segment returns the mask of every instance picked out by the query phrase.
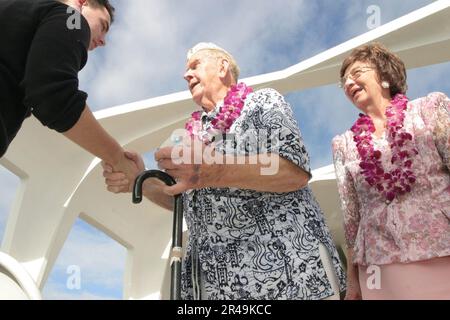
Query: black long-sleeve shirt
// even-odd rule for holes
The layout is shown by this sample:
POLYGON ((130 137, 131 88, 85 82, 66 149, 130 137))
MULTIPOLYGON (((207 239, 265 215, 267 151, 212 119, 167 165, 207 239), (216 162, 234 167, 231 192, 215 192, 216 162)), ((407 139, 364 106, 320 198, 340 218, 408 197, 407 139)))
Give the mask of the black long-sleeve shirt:
POLYGON ((59 132, 64 132, 70 129, 78 120, 86 104, 87 94, 79 90, 78 72, 83 68, 87 61, 87 51, 90 39, 90 28, 84 17, 79 14, 80 28, 71 28, 75 20, 74 11, 66 5, 54 0, 0 0, 0 158, 6 152, 7 148, 18 132, 25 118, 32 114, 44 125, 59 132))

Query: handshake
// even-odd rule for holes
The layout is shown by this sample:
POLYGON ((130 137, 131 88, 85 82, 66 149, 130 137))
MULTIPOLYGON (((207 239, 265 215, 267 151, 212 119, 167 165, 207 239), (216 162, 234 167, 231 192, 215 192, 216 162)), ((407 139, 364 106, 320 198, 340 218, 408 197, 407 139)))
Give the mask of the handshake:
MULTIPOLYGON (((209 146, 203 145, 197 153, 193 147, 184 145, 182 146, 172 146, 160 148, 156 151, 154 156, 160 170, 164 171, 175 179, 178 182, 172 186, 167 186, 156 178, 152 178, 145 181, 143 187, 143 192, 146 197, 152 200, 155 194, 170 196, 178 194, 190 189, 200 189, 206 187, 214 186, 216 178, 220 170, 220 166, 206 161, 180 161, 180 159, 193 159, 198 157, 206 148, 213 148, 209 146)), ((124 158, 120 163, 115 165, 102 161, 103 173, 107 190, 113 193, 123 193, 132 192, 133 187, 136 177, 145 170, 145 166, 142 156, 134 152, 128 151, 124 151, 124 158)))
POLYGON ((134 152, 128 151, 124 151, 124 160, 118 165, 113 166, 113 165, 104 161, 100 162, 103 168, 103 175, 105 179, 105 183, 108 191, 115 193, 122 193, 131 192, 133 187, 134 182, 136 178, 145 168, 144 163, 142 157, 138 154, 134 152))

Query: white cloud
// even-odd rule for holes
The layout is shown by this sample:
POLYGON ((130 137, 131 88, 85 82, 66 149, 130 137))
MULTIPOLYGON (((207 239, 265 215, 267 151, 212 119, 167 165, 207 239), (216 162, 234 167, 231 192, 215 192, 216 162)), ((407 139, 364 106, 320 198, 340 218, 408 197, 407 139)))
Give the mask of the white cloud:
POLYGON ((292 50, 296 45, 290 39, 300 31, 311 14, 309 7, 304 5, 304 1, 292 1, 286 0, 278 1, 275 7, 273 1, 263 0, 256 3, 252 1, 191 1, 187 2, 135 0, 132 5, 118 6, 118 15, 117 24, 113 26, 108 45, 90 64, 82 74, 82 83, 88 87, 91 94, 91 106, 96 109, 187 89, 182 77, 185 66, 186 50, 199 41, 211 41, 219 44, 235 55, 241 66, 243 76, 257 74, 263 71, 270 71, 289 66, 292 59, 287 58, 293 54, 298 55, 292 50), (281 49, 287 46, 287 50, 281 49))
POLYGON ((90 95, 89 103, 94 110, 174 92, 187 89, 182 78, 186 50, 199 41, 214 41, 234 54, 241 67, 243 77, 249 76, 282 69, 351 38, 368 31, 366 23, 368 16, 366 12, 367 7, 374 4, 380 7, 382 24, 431 2, 431 0, 393 1, 342 1, 264 0, 255 1, 249 0, 222 0, 208 1, 202 0, 180 1, 134 0, 132 4, 117 1, 113 1, 117 8, 117 22, 113 25, 108 40, 108 45, 92 55, 86 68, 81 74, 81 84, 90 95))
MULTIPOLYGON (((433 0, 410 0, 406 1, 398 0, 363 0, 361 1, 344 2, 349 5, 345 5, 344 10, 338 10, 337 7, 343 8, 342 3, 337 1, 332 3, 327 3, 327 11, 330 5, 331 6, 344 17, 344 23, 335 26, 337 34, 345 37, 340 40, 342 41, 346 40, 369 31, 368 22, 373 16, 373 11, 368 12, 369 6, 375 6, 379 9, 381 26, 393 20, 434 2, 433 0)), ((331 31, 330 35, 336 34, 331 31)), ((328 30, 329 33, 330 28, 328 30)))
MULTIPOLYGON (((99 288, 105 291, 111 290, 117 292, 122 290, 123 283, 123 279, 126 257, 126 249, 116 242, 101 232, 78 219, 66 241, 51 273, 46 287, 53 288, 47 290, 53 290, 57 287, 65 288, 65 283, 71 274, 68 268, 71 266, 76 266, 80 269, 82 289, 87 293, 91 292, 87 288, 99 288)), ((78 290, 75 294, 79 295, 78 290)))

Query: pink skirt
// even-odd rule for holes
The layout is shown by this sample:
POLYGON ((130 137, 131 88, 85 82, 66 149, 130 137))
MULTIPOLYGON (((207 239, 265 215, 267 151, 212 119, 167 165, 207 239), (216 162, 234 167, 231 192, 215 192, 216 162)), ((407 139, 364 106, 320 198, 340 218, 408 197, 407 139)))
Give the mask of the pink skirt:
POLYGON ((402 264, 398 263, 383 265, 375 265, 367 267, 359 266, 359 277, 362 299, 367 300, 427 300, 431 299, 442 300, 450 300, 450 256, 435 258, 428 260, 402 264))

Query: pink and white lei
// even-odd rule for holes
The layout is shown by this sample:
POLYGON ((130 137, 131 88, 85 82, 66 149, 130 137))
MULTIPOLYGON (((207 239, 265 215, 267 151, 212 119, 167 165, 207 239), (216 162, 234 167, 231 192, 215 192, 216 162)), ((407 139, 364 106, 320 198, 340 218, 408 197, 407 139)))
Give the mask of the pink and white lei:
POLYGON ((202 111, 197 111, 192 114, 190 119, 185 123, 185 128, 189 133, 191 137, 197 137, 207 144, 211 142, 211 139, 214 134, 218 132, 223 133, 227 133, 234 122, 240 115, 245 103, 246 98, 253 90, 252 88, 241 82, 231 87, 224 99, 224 104, 211 122, 213 130, 204 133, 201 118, 202 111))
POLYGON ((414 156, 418 154, 417 150, 414 146, 412 139, 412 135, 404 130, 403 125, 408 99, 405 95, 398 94, 391 100, 391 105, 387 107, 386 111, 387 123, 387 138, 392 152, 391 163, 396 167, 388 172, 385 171, 380 160, 382 155, 381 151, 374 149, 372 138, 372 133, 375 132, 375 127, 371 118, 367 115, 361 114, 351 129, 354 135, 353 139, 356 143, 359 156, 361 160, 359 165, 362 173, 369 185, 377 189, 382 195, 386 199, 386 203, 390 203, 397 197, 411 191, 411 186, 416 182, 416 177, 411 170, 414 156))

